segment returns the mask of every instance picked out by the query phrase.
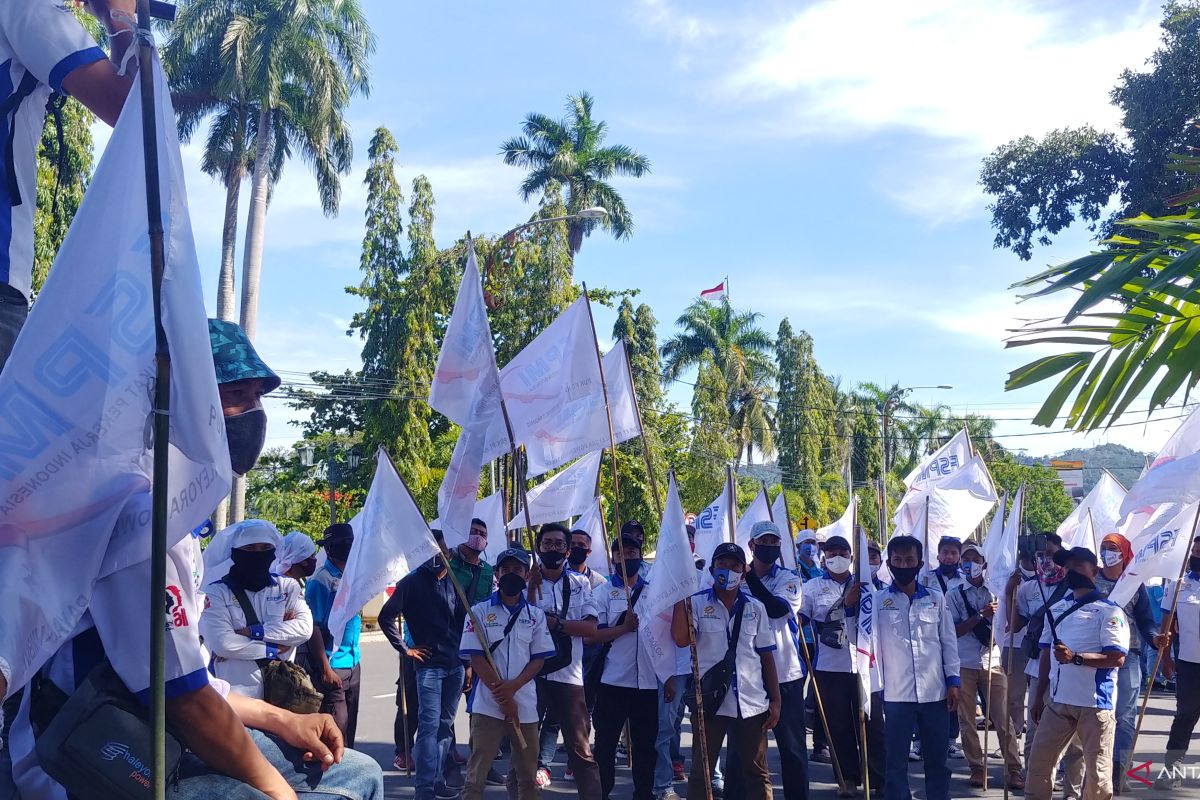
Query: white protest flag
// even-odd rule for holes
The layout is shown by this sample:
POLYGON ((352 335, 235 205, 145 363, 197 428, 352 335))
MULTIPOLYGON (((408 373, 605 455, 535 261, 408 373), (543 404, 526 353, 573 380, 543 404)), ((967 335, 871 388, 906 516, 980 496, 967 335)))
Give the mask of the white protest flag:
POLYGON ((468 238, 466 264, 456 301, 448 324, 430 390, 429 405, 457 424, 465 428, 472 422, 471 415, 477 397, 495 381, 497 372, 492 335, 485 305, 473 244, 468 238))
POLYGON ((690 596, 699 590, 699 578, 687 536, 683 510, 679 498, 677 486, 673 471, 669 478, 665 504, 649 586, 645 592, 645 604, 647 613, 654 614, 671 609, 675 603, 690 596))
MULTIPOLYGON (((515 443, 525 446, 528 460, 527 476, 535 477, 587 453, 610 446, 608 423, 595 336, 585 295, 575 302, 505 366, 499 375, 515 443)), ((485 454, 490 460, 504 451, 505 443, 495 444, 500 437, 494 427, 485 454)))
MULTIPOLYGON (((528 490, 527 495, 529 507, 529 523, 535 525, 550 522, 560 522, 585 513, 595 501, 602 451, 596 451, 585 456, 541 484, 528 490)), ((508 525, 509 531, 526 527, 526 516, 523 509, 519 509, 508 525)))
POLYGON ((1098 553, 1094 535, 1083 535, 1082 529, 1090 515, 1093 530, 1099 537, 1115 531, 1121 518, 1121 506, 1128 492, 1105 470, 1096 484, 1084 499, 1060 525, 1056 531, 1063 541, 1064 546, 1081 546, 1098 553))
POLYGON ((626 342, 622 339, 602 358, 602 366, 608 394, 609 410, 612 420, 614 437, 617 444, 641 436, 642 432, 639 424, 635 398, 635 389, 632 383, 626 342))
POLYGON ((585 563, 591 569, 602 575, 610 575, 610 564, 608 554, 608 545, 600 498, 595 498, 586 512, 579 517, 571 527, 572 530, 581 530, 587 532, 591 538, 591 550, 585 563))
POLYGON ((1166 443, 1145 473, 1129 490, 1121 506, 1122 515, 1129 515, 1136 512, 1149 513, 1154 506, 1166 503, 1186 505, 1200 501, 1200 417, 1200 407, 1189 415, 1166 443))
POLYGON ((735 541, 745 552, 748 560, 750 556, 749 547, 750 536, 754 525, 759 521, 771 521, 771 510, 765 489, 762 489, 738 520, 735 532, 735 541))
POLYGON ((944 480, 967 464, 972 457, 972 448, 967 430, 964 428, 935 452, 925 457, 904 479, 905 486, 911 487, 917 483, 934 483, 944 480))
MULTIPOLYGON (((147 560, 151 538, 152 422, 155 352, 141 95, 132 91, 46 281, 0 377, 0 581, 0 661, 7 663, 9 693, 21 689, 70 634, 90 603, 96 579, 147 560)), ((163 323, 172 358, 169 478, 167 536, 169 547, 200 525, 228 491, 232 476, 190 219, 184 175, 168 84, 158 60, 142 68, 154 70, 159 181, 164 233, 165 271, 162 286, 163 323)), ((150 587, 135 584, 128 591, 145 594, 150 587)))
POLYGON ((380 447, 377 456, 377 468, 361 513, 350 523, 354 529, 355 539, 330 611, 328 624, 332 643, 340 642, 346 625, 368 602, 434 556, 438 551, 427 524, 406 486, 385 451, 380 447))
POLYGON ((718 496, 702 511, 698 514, 694 523, 696 528, 695 543, 695 556, 710 565, 713 552, 719 544, 732 538, 729 528, 731 493, 728 484, 718 496))
POLYGON ((475 505, 478 498, 482 467, 485 462, 484 452, 489 430, 494 421, 501 416, 499 385, 493 381, 482 385, 474 406, 470 423, 461 430, 438 493, 438 508, 442 531, 448 548, 464 543, 468 538, 475 505))
MULTIPOLYGON (((986 566, 986 585, 995 597, 1001 600, 1000 607, 1004 606, 1003 600, 1008 580, 1017 568, 1017 543, 1020 532, 1019 528, 1025 493, 1025 485, 1022 484, 1013 499, 1012 509, 1005 520, 1006 496, 1002 496, 985 537, 982 548, 986 566)), ((1003 626, 999 626, 996 630, 1003 630, 1003 626)))
POLYGON ((930 524, 938 526, 947 535, 963 539, 977 526, 998 499, 990 474, 981 457, 977 455, 970 458, 965 465, 944 479, 916 484, 904 497, 894 516, 896 533, 914 535, 919 532, 918 517, 923 513, 926 497, 931 498, 930 524))
POLYGON ((874 594, 868 554, 868 540, 865 528, 859 526, 858 531, 858 539, 855 546, 859 555, 859 572, 858 581, 866 586, 861 592, 858 613, 856 621, 855 649, 852 666, 859 679, 860 698, 869 698, 872 692, 881 688, 881 681, 875 661, 873 613, 873 604, 874 594))
POLYGON ((1149 516, 1144 525, 1136 534, 1131 530, 1126 531, 1131 539, 1133 558, 1109 595, 1110 601, 1122 607, 1134 597, 1138 587, 1155 577, 1174 581, 1178 579, 1181 568, 1188 558, 1200 508, 1200 502, 1187 505, 1169 503, 1161 506, 1149 516))
POLYGON ((796 557, 796 549, 794 545, 794 537, 791 532, 789 516, 786 505, 786 493, 782 488, 771 507, 771 514, 772 518, 781 531, 781 559, 785 568, 794 570, 798 568, 796 557))
POLYGON ((852 496, 850 502, 841 517, 828 525, 818 529, 815 534, 818 541, 825 541, 832 536, 841 536, 848 542, 854 542, 854 522, 856 514, 858 500, 857 496, 852 496))

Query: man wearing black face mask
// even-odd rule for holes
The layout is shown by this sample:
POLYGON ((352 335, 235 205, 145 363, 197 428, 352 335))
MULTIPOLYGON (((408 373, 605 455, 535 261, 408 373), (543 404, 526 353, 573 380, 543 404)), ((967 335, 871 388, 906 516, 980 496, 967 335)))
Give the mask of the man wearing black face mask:
MULTIPOLYGON (((586 531, 578 529, 571 531, 570 546, 567 558, 568 564, 571 570, 585 577, 592 589, 607 581, 607 577, 593 569, 586 563, 592 551, 592 536, 586 531)), ((585 664, 587 659, 585 653, 585 664)))
POLYGON ((1125 659, 1129 643, 1129 630, 1123 610, 1108 600, 1097 590, 1095 581, 1099 571, 1096 555, 1083 547, 1056 552, 1054 562, 1066 570, 1065 580, 1071 594, 1052 606, 1049 619, 1042 634, 1038 684, 1035 693, 1033 713, 1038 725, 1031 750, 1026 795, 1033 800, 1049 800, 1053 789, 1052 772, 1069 742, 1077 736, 1083 748, 1085 798, 1108 798, 1113 795, 1112 760, 1116 722, 1114 708, 1116 672, 1125 659))
POLYGON ((326 528, 324 538, 319 541, 326 551, 327 560, 306 584, 305 592, 307 602, 313 613, 314 624, 320 628, 326 649, 314 653, 323 674, 331 669, 338 679, 336 684, 326 683, 320 689, 325 695, 321 711, 333 715, 349 746, 353 746, 357 721, 361 672, 361 653, 359 645, 362 624, 360 612, 348 621, 335 653, 330 640, 328 620, 338 588, 354 539, 353 527, 345 523, 336 523, 326 528))
MULTIPOLYGON (((573 772, 578 795, 585 800, 600 800, 599 772, 590 747, 590 723, 583 686, 582 638, 595 636, 598 613, 591 595, 591 585, 583 576, 566 569, 568 531, 564 525, 551 523, 541 526, 535 539, 539 562, 537 604, 545 613, 548 629, 557 637, 569 637, 571 660, 560 669, 538 678, 536 683, 539 717, 544 720, 549 711, 556 719, 559 727, 545 726, 542 730, 536 780, 539 788, 550 784, 549 765, 553 759, 560 729, 566 746, 568 767, 573 772)), ((510 786, 515 787, 515 773, 510 773, 510 786)))
POLYGON ((293 662, 296 648, 309 640, 312 629, 312 617, 297 580, 271 574, 270 567, 283 541, 274 526, 262 520, 247 520, 237 524, 229 545, 229 566, 224 575, 214 574, 215 580, 206 586, 207 606, 200 620, 200 633, 214 657, 211 671, 217 677, 227 681, 235 691, 248 697, 263 699, 261 661, 278 659, 293 662), (254 625, 248 623, 247 604, 257 621, 254 625))

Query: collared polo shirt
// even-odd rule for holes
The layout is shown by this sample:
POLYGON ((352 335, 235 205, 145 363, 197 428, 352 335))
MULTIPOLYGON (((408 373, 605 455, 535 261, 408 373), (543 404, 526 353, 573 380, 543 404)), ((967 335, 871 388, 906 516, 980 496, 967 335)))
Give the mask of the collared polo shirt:
MULTIPOLYGON (((484 630, 484 637, 479 637, 471 614, 465 619, 459 654, 464 658, 483 654, 485 647, 499 643, 492 653, 499 677, 506 681, 517 677, 535 659, 545 659, 555 654, 555 648, 548 631, 544 612, 535 606, 528 604, 523 597, 515 607, 505 606, 497 590, 486 600, 472 607, 472 612, 484 630), (506 636, 504 630, 513 615, 519 615, 517 621, 506 636)), ((468 711, 504 720, 504 715, 489 689, 480 681, 475 681, 468 699, 468 711)), ((538 722, 536 684, 531 679, 513 695, 518 708, 519 722, 523 724, 538 722)))
MULTIPOLYGON (((975 586, 969 582, 963 582, 946 596, 953 623, 957 625, 967 621, 972 615, 968 610, 963 593, 976 613, 995 599, 993 595, 986 585, 975 586)), ((991 648, 988 666, 984 667, 984 654, 988 649, 972 631, 958 637, 958 650, 960 661, 960 668, 975 669, 1002 669, 999 645, 995 640, 991 648)), ((993 619, 993 625, 1002 621, 999 611, 993 619)))
MULTIPOLYGON (((587 578, 565 568, 558 580, 551 580, 543 576, 540 593, 537 606, 546 613, 561 616, 564 589, 569 590, 569 600, 565 621, 579 621, 589 617, 598 618, 598 612, 594 602, 591 586, 587 578)), ((571 637, 572 649, 572 659, 569 665, 546 676, 547 680, 575 685, 583 685, 582 644, 582 637, 571 637)))
POLYGON ((811 621, 811 627, 816 631, 820 631, 820 625, 830 619, 831 612, 836 617, 840 612, 846 631, 846 646, 839 649, 822 643, 818 645, 814 669, 826 672, 851 672, 853 643, 856 637, 856 625, 851 621, 854 616, 838 603, 852 585, 852 576, 848 576, 845 582, 841 583, 827 576, 810 580, 804 585, 801 612, 804 618, 811 621))
MULTIPOLYGON (((1071 594, 1051 607, 1059 640, 1073 652, 1080 653, 1128 652, 1129 629, 1122 609, 1106 599, 1096 590, 1081 599, 1086 604, 1068 616, 1063 615, 1078 602, 1071 594)), ((1107 710, 1113 710, 1116 686, 1116 668, 1100 669, 1072 664, 1059 664, 1051 651, 1050 699, 1054 702, 1070 705, 1107 710)), ((1051 649, 1054 642, 1054 634, 1048 620, 1041 639, 1041 647, 1045 650, 1051 649)))
POLYGON ((351 669, 361 662, 360 640, 362 623, 361 611, 355 614, 347 623, 336 652, 333 649, 334 642, 329 641, 328 620, 343 573, 331 562, 327 560, 305 584, 305 598, 312 613, 313 623, 320 626, 325 637, 326 653, 332 669, 351 669))
MULTIPOLYGON (((741 605, 742 622, 734 658, 734 674, 729 691, 716 713, 720 716, 736 718, 748 718, 767 712, 769 704, 763 677, 760 654, 776 650, 774 634, 763 603, 745 593, 740 593, 734 607, 735 611, 741 605)), ((716 595, 714 590, 710 589, 698 593, 689 598, 696 627, 696 643, 699 668, 701 675, 725 658, 729 647, 735 619, 732 613, 716 595)))
POLYGON ((955 631, 944 596, 936 589, 918 585, 911 599, 894 584, 875 593, 873 598, 874 630, 877 641, 876 655, 880 670, 884 701, 927 703, 944 700, 947 687, 960 685, 960 665, 955 631))
MULTIPOLYGON (((644 628, 639 626, 639 630, 623 634, 613 641, 604 665, 601 682, 612 686, 641 689, 658 689, 658 680, 654 667, 652 654, 644 628)), ((599 629, 615 626, 618 619, 628 606, 625 587, 619 575, 612 575, 607 582, 599 585, 593 591, 593 602, 596 609, 599 629)), ((649 586, 639 575, 630 590, 630 597, 638 586, 649 586)), ((634 609, 641 608, 644 602, 645 589, 634 609)))

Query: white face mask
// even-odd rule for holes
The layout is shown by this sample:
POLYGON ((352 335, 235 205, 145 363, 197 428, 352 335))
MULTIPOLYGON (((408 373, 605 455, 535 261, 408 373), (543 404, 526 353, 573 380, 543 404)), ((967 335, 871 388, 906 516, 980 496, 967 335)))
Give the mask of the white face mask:
POLYGON ((1033 578, 1037 573, 1033 570, 1029 570, 1023 567, 1019 567, 1020 572, 1023 578, 1029 579, 1033 578))
POLYGON ((964 565, 966 574, 970 578, 979 578, 983 576, 984 572, 984 564, 977 562, 971 562, 964 565))
POLYGON ((1121 565, 1123 562, 1123 556, 1119 551, 1105 550, 1101 550, 1101 558, 1102 562, 1105 567, 1111 567, 1121 565))
POLYGON ((825 564, 828 571, 834 574, 842 574, 848 572, 852 563, 851 558, 844 556, 835 556, 825 558, 825 564))

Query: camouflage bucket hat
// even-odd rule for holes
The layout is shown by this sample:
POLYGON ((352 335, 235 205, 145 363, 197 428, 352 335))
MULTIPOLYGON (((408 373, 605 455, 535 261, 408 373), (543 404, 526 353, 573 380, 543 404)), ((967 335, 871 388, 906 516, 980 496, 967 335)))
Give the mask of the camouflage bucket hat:
POLYGON ((266 382, 266 392, 273 391, 281 385, 281 380, 261 359, 241 327, 235 323, 221 320, 209 319, 210 340, 218 385, 241 380, 260 378, 266 382))

